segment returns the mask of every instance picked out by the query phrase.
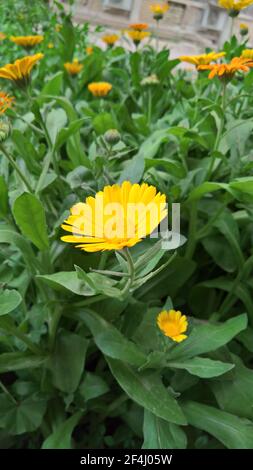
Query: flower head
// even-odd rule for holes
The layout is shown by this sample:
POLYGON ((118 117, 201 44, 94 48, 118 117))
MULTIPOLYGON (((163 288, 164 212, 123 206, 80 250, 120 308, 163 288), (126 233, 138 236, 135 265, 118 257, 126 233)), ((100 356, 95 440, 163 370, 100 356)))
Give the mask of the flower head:
POLYGON ((146 31, 130 30, 131 31, 127 31, 128 36, 132 39, 135 44, 136 45, 140 44, 141 41, 150 36, 151 33, 146 31))
POLYGON ((62 226, 63 229, 73 234, 62 237, 63 242, 74 243, 76 247, 89 252, 94 252, 108 250, 120 250, 126 247, 130 247, 135 245, 152 232, 167 215, 166 203, 166 199, 165 195, 158 193, 155 187, 145 183, 141 184, 131 184, 128 180, 119 185, 107 186, 93 197, 87 197, 85 203, 79 203, 71 208, 71 214, 62 226))
POLYGON ((249 31, 248 26, 247 24, 241 23, 240 26, 240 34, 241 36, 245 36, 247 35, 249 31))
POLYGON ((62 24, 56 24, 55 29, 56 32, 60 32, 63 26, 62 24))
POLYGON ((11 107, 14 100, 14 98, 9 96, 7 93, 0 91, 0 114, 4 114, 7 109, 11 107))
POLYGON ((158 326, 165 336, 170 337, 174 341, 179 343, 186 339, 188 335, 182 334, 186 332, 188 325, 187 317, 179 311, 172 310, 166 311, 164 310, 158 315, 157 320, 157 324, 158 326))
POLYGON ((129 28, 133 30, 141 31, 149 29, 148 28, 148 24, 146 23, 133 23, 129 25, 129 28))
POLYGON ((155 19, 158 21, 162 19, 164 15, 169 9, 169 5, 167 4, 162 4, 156 3, 158 4, 154 4, 150 5, 150 10, 153 14, 154 19, 155 19))
POLYGON ((88 86, 89 91, 91 92, 93 96, 98 97, 104 97, 108 95, 112 88, 112 86, 110 83, 104 82, 92 82, 94 83, 90 83, 88 86))
POLYGON ((144 86, 155 86, 159 84, 160 82, 156 74, 153 74, 149 76, 142 79, 141 81, 141 85, 144 86))
POLYGON ((241 54, 241 57, 244 58, 253 60, 253 49, 244 49, 241 54))
POLYGON ((229 15, 232 17, 238 16, 241 10, 246 8, 253 4, 253 0, 219 0, 219 6, 224 8, 228 10, 229 15))
POLYGON ((116 34, 107 34, 102 37, 103 42, 109 46, 111 46, 111 47, 119 40, 119 36, 116 34))
POLYGON ((49 50, 50 49, 53 49, 54 48, 54 44, 51 42, 49 42, 47 46, 49 50))
POLYGON ((93 52, 93 47, 92 46, 88 46, 87 45, 86 50, 87 55, 91 55, 93 52))
POLYGON ((75 75, 79 74, 83 67, 83 65, 79 63, 78 59, 74 59, 73 62, 70 62, 64 63, 64 67, 70 75, 75 75))
POLYGON ((208 78, 211 79, 217 76, 221 79, 228 81, 232 79, 235 73, 239 71, 248 72, 251 67, 253 67, 253 60, 241 57, 234 57, 230 63, 215 64, 205 65, 199 65, 197 70, 210 70, 208 78))
POLYGON ((0 32, 0 41, 1 41, 5 39, 6 39, 6 34, 2 32, 0 32))
POLYGON ((0 78, 4 78, 15 82, 19 87, 23 87, 27 85, 29 81, 30 76, 32 69, 36 63, 44 57, 45 54, 39 53, 34 55, 23 57, 22 59, 18 59, 12 64, 7 64, 0 68, 0 78))
POLYGON ((201 65, 207 65, 214 61, 218 60, 220 58, 225 56, 226 54, 225 52, 221 52, 215 53, 217 52, 213 51, 212 52, 205 54, 189 56, 180 56, 179 58, 181 62, 186 62, 192 64, 196 66, 201 65))
POLYGON ((44 36, 42 35, 32 35, 28 36, 11 36, 10 39, 13 42, 17 45, 21 46, 26 49, 30 49, 41 43, 44 39, 44 36))

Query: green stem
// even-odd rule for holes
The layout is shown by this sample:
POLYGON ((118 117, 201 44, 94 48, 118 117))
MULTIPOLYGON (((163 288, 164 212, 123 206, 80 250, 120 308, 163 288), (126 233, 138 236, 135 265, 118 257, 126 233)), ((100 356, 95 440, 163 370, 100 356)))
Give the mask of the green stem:
POLYGON ((187 259, 192 259, 196 247, 197 241, 197 235, 196 237, 197 231, 197 203, 198 202, 194 201, 191 206, 190 213, 190 217, 188 242, 185 256, 186 256, 187 259))
POLYGON ((58 309, 54 310, 49 321, 49 349, 51 352, 54 348, 56 335, 58 326, 61 316, 61 311, 58 309))
POLYGON ((12 157, 3 145, 4 144, 0 144, 0 149, 5 156, 7 158, 11 165, 18 174, 24 183, 29 192, 33 193, 33 190, 30 184, 23 173, 18 166, 12 157))
POLYGON ((148 116, 147 114, 148 120, 148 125, 152 124, 151 123, 152 111, 152 91, 150 86, 148 89, 148 116))
POLYGON ((132 257, 128 248, 124 248, 122 251, 122 253, 125 257, 128 263, 128 266, 129 278, 123 290, 122 291, 122 296, 124 296, 129 293, 131 287, 134 281, 135 277, 135 269, 132 257))
POLYGON ((17 401, 13 396, 8 390, 2 382, 1 380, 0 382, 0 387, 4 393, 8 396, 15 405, 18 405, 18 402, 17 401))
POLYGON ((51 164, 53 160, 54 156, 53 154, 54 154, 53 150, 49 150, 49 151, 45 158, 43 166, 43 169, 40 176, 36 187, 35 194, 38 194, 41 190, 43 187, 44 182, 47 176, 48 171, 51 164))
POLYGON ((6 327, 4 324, 2 326, 5 331, 10 334, 21 340, 34 354, 39 355, 42 353, 39 347, 32 342, 29 338, 20 331, 17 327, 8 325, 6 323, 6 327))

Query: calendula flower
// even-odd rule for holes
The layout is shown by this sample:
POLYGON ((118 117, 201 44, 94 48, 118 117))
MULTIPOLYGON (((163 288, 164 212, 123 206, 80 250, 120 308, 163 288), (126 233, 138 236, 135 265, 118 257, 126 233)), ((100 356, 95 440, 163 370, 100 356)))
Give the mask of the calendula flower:
POLYGON ((135 44, 135 45, 139 45, 141 41, 150 36, 151 33, 146 31, 141 31, 134 30, 130 31, 127 31, 128 36, 132 39, 135 44))
POLYGON ((107 34, 102 37, 103 42, 109 46, 111 46, 111 47, 119 40, 119 36, 116 34, 107 34))
POLYGON ((150 5, 150 10, 153 14, 153 18, 158 21, 162 19, 164 15, 169 9, 169 5, 167 4, 157 4, 159 3, 150 5))
POLYGON ((196 66, 201 65, 207 65, 214 61, 215 61, 226 55, 226 53, 224 52, 219 52, 217 53, 213 51, 212 52, 205 54, 189 56, 180 56, 179 58, 181 62, 186 62, 192 64, 196 66))
POLYGON ((7 64, 0 68, 0 78, 4 78, 9 80, 14 81, 17 86, 22 87, 26 86, 29 82, 31 72, 36 63, 44 57, 45 54, 39 53, 34 55, 23 57, 22 59, 18 59, 12 64, 7 64))
POLYGON ((92 82, 94 83, 90 83, 88 86, 89 91, 91 92, 93 96, 98 97, 104 97, 108 95, 112 88, 112 86, 110 83, 106 82, 92 82))
POLYGON ((241 36, 246 36, 248 34, 249 30, 247 24, 241 23, 240 26, 240 32, 241 36))
POLYGON ((179 311, 171 310, 168 311, 164 310, 158 315, 157 320, 157 324, 160 329, 164 335, 170 338, 174 341, 179 343, 186 339, 188 335, 182 334, 186 332, 188 325, 187 317, 179 311))
POLYGON ((54 44, 51 42, 49 42, 47 46, 49 48, 47 49, 51 49, 54 48, 54 44))
POLYGON ((159 193, 154 186, 150 186, 146 183, 140 184, 131 184, 128 180, 119 185, 107 186, 93 197, 87 197, 85 203, 78 203, 70 209, 71 214, 62 226, 63 229, 73 234, 62 237, 63 242, 73 243, 82 250, 89 252, 94 252, 108 250, 121 250, 125 247, 131 247, 140 242, 143 238, 152 233, 159 224, 167 215, 166 200, 165 195, 159 193))
POLYGON ((241 10, 246 8, 253 4, 253 0, 219 0, 219 6, 224 8, 228 10, 228 14, 232 17, 237 17, 241 10))
POLYGON ((11 41, 20 46, 21 46, 26 49, 30 49, 41 43, 44 39, 44 36, 42 35, 31 35, 27 36, 11 36, 10 39, 11 41))
POLYGON ((10 95, 2 91, 0 91, 0 114, 4 114, 7 109, 11 107, 14 100, 14 98, 9 96, 10 95))
POLYGON ((133 23, 129 25, 129 28, 135 30, 139 31, 143 31, 147 29, 149 28, 147 27, 149 27, 147 23, 133 23))
POLYGON ((211 79, 217 76, 221 79, 228 81, 232 79, 235 73, 239 71, 248 72, 251 67, 253 67, 253 60, 241 57, 234 57, 230 63, 217 64, 203 65, 198 65, 198 70, 210 70, 209 79, 211 79))
POLYGON ((5 39, 6 39, 6 34, 2 32, 0 32, 0 41, 1 41, 5 39))
POLYGON ((75 75, 79 74, 83 67, 83 65, 79 63, 78 59, 74 59, 73 62, 70 62, 64 63, 64 67, 70 75, 75 75))
POLYGON ((0 142, 4 142, 9 136, 11 132, 11 125, 9 121, 4 120, 0 120, 0 142))
POLYGON ((91 55, 93 52, 93 47, 92 46, 88 46, 87 45, 86 50, 87 55, 91 55))
POLYGON ((253 49, 244 49, 241 54, 241 57, 244 58, 253 60, 253 49))

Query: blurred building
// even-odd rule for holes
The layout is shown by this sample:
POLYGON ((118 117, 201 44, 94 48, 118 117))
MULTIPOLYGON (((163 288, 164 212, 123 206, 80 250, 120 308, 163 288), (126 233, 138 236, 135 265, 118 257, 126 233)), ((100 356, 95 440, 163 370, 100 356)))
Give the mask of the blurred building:
MULTIPOLYGON (((159 33, 161 47, 165 42, 171 49, 171 55, 176 56, 183 54, 193 54, 201 52, 206 47, 210 47, 216 49, 230 36, 231 28, 231 20, 228 16, 226 11, 217 5, 218 0, 172 0, 168 2, 170 7, 163 20, 160 22, 159 33)), ((130 22, 147 22, 156 33, 155 26, 149 7, 152 3, 167 3, 162 0, 158 1, 154 0, 76 0, 74 10, 74 16, 77 22, 89 21, 92 25, 104 25, 109 32, 126 28, 130 22)), ((241 12, 240 16, 235 20, 234 29, 234 33, 238 32, 240 23, 245 23, 249 25, 250 35, 253 39, 253 7, 249 7, 241 12)))

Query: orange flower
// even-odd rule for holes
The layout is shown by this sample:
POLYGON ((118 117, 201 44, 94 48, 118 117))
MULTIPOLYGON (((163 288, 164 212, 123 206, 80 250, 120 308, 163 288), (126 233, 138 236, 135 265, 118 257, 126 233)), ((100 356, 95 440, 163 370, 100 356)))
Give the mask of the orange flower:
POLYGON ((79 74, 83 67, 83 65, 79 63, 78 59, 74 59, 73 62, 68 62, 64 64, 64 67, 70 75, 75 75, 79 74))
POLYGON ((14 100, 14 98, 9 96, 7 93, 0 91, 0 114, 4 114, 7 109, 11 107, 14 100))
POLYGON ((107 34, 102 37, 103 42, 109 46, 112 46, 118 41, 119 37, 117 34, 107 34))
POLYGON ((164 310, 158 315, 157 320, 157 324, 160 329, 164 335, 170 338, 174 341, 179 343, 183 341, 188 337, 184 334, 188 328, 188 324, 187 317, 179 311, 171 310, 168 311, 164 310))
POLYGON ((135 44, 138 45, 141 41, 150 36, 151 33, 146 31, 141 31, 133 30, 131 31, 127 31, 128 36, 132 39, 135 44))
POLYGON ((4 40, 5 38, 6 40, 6 37, 5 33, 1 32, 0 33, 0 41, 4 40))
POLYGON ((108 95, 112 88, 112 86, 110 83, 104 82, 92 82, 94 83, 90 83, 88 86, 89 91, 91 92, 93 96, 98 97, 104 97, 108 95))
POLYGON ((217 64, 201 65, 198 66, 198 70, 210 70, 208 78, 213 79, 216 75, 219 78, 227 80, 231 80, 236 72, 241 71, 248 72, 251 67, 253 67, 253 60, 241 57, 234 57, 230 63, 217 64))
POLYGON ((87 45, 86 50, 87 55, 91 55, 93 52, 93 47, 92 46, 88 46, 87 45))
POLYGON ((146 23, 133 23, 129 25, 129 28, 134 30, 141 31, 148 29, 148 24, 146 23))
POLYGON ((13 63, 7 64, 0 68, 0 78, 7 79, 15 82, 17 86, 22 87, 26 86, 29 82, 31 72, 36 63, 44 57, 44 54, 40 53, 34 55, 23 57, 22 59, 18 59, 13 63))
POLYGON ((17 45, 24 47, 26 49, 30 49, 39 44, 44 40, 44 36, 42 35, 32 35, 28 36, 11 36, 10 39, 13 42, 17 45))

